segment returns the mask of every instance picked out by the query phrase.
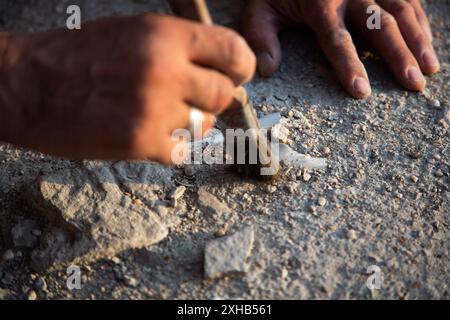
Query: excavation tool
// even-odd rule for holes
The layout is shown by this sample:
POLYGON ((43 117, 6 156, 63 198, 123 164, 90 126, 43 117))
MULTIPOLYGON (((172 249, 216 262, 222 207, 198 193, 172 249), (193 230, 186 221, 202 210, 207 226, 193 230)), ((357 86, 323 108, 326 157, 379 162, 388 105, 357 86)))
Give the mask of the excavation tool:
MULTIPOLYGON (((231 163, 235 166, 239 174, 243 174, 250 177, 269 179, 275 177, 278 173, 280 168, 278 158, 272 151, 271 145, 266 134, 265 130, 261 130, 259 122, 255 111, 250 101, 246 91, 242 86, 236 89, 232 104, 225 112, 218 116, 217 126, 218 125, 225 137, 226 151, 231 163), (230 139, 234 140, 230 144, 230 139)), ((173 12, 178 16, 200 22, 206 25, 214 25, 205 0, 168 0, 173 12)))

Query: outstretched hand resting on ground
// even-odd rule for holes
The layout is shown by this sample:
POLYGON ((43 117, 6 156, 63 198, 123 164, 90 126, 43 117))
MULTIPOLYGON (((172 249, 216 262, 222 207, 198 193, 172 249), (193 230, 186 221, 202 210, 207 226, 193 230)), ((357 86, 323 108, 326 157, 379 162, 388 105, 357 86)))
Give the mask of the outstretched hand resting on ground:
POLYGON ((432 45, 432 35, 429 22, 419 0, 249 0, 245 13, 244 26, 244 34, 257 55, 259 71, 264 76, 271 76, 277 69, 281 61, 281 51, 278 34, 281 29, 293 26, 308 25, 315 33, 320 45, 335 71, 344 88, 355 98, 364 98, 370 95, 371 91, 369 79, 363 64, 359 58, 348 28, 360 34, 384 59, 397 79, 405 88, 416 91, 424 89, 426 81, 423 75, 439 72, 439 63, 432 45), (367 9, 371 6, 376 6, 381 12, 381 29, 369 29, 366 24, 369 16, 367 9))

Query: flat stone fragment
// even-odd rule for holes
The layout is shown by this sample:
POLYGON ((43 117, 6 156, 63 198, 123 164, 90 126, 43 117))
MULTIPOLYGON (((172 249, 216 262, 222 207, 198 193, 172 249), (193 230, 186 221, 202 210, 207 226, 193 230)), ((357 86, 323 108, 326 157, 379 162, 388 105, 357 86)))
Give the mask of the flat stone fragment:
POLYGON ((243 274, 248 271, 248 267, 246 260, 252 249, 254 240, 254 233, 253 226, 246 226, 239 231, 229 236, 216 239, 211 241, 206 245, 204 267, 205 277, 210 279, 219 278, 228 275, 243 274))
MULTIPOLYGON (((287 145, 283 144, 279 144, 278 156, 280 160, 285 162, 293 166, 298 167, 310 169, 325 169, 327 166, 327 160, 323 158, 315 158, 304 155, 297 152, 287 145)), ((275 152, 278 150, 274 149, 273 151, 275 152)))
POLYGON ((51 229, 42 236, 40 247, 32 252, 32 266, 39 271, 55 264, 66 263, 112 257, 124 250, 139 248, 157 243, 167 236, 168 229, 164 221, 148 205, 138 204, 128 195, 132 194, 142 198, 144 202, 158 199, 156 192, 162 189, 169 190, 173 188, 170 181, 171 170, 151 163, 134 163, 122 162, 113 164, 89 162, 81 168, 63 170, 50 175, 41 177, 36 185, 29 187, 27 199, 49 220, 51 229))
POLYGON ((207 191, 205 187, 200 187, 198 191, 198 194, 199 204, 207 210, 214 214, 218 214, 229 213, 231 212, 231 210, 225 203, 221 201, 215 196, 209 192, 207 191))

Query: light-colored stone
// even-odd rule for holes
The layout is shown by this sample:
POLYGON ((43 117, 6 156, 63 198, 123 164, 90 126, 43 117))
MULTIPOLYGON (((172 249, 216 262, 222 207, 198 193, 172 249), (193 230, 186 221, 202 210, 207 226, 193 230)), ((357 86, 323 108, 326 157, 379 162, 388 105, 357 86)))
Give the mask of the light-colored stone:
POLYGON ((314 158, 307 155, 301 154, 297 152, 287 145, 283 144, 279 144, 279 150, 275 149, 273 151, 278 156, 279 160, 293 166, 298 167, 312 169, 324 169, 328 166, 326 159, 320 158, 314 158))
POLYGON ((306 171, 304 172, 302 177, 303 181, 307 182, 310 181, 312 176, 307 172, 306 171))
POLYGON ((137 198, 149 200, 158 200, 157 192, 163 190, 171 190, 173 186, 170 181, 171 170, 161 166, 146 162, 136 163, 121 162, 113 164, 101 162, 87 162, 83 168, 63 170, 48 176, 41 177, 36 186, 29 188, 28 197, 33 205, 47 218, 51 226, 50 231, 42 236, 41 240, 42 244, 41 248, 34 250, 32 254, 32 266, 37 270, 46 268, 51 265, 62 263, 76 262, 82 259, 88 260, 111 257, 124 250, 143 247, 159 242, 167 236, 168 230, 164 222, 152 209, 140 203, 136 204, 126 193, 132 194, 137 198))
POLYGON ((275 139, 282 143, 287 143, 289 139, 289 129, 288 129, 281 123, 279 123, 272 127, 271 131, 271 135, 272 139, 275 139))
POLYGON ((347 231, 346 236, 348 240, 353 240, 357 238, 357 235, 355 230, 351 229, 347 231))
POLYGON ((441 104, 439 100, 435 99, 431 101, 432 106, 436 108, 440 108, 441 106, 441 104))
POLYGON ((34 290, 30 290, 27 295, 27 300, 37 300, 38 297, 36 292, 34 290))
POLYGON ((138 287, 139 283, 139 282, 136 278, 129 276, 125 276, 124 279, 125 283, 130 287, 134 288, 138 287))
POLYGON ((226 223, 215 232, 215 236, 220 237, 222 237, 226 235, 228 231, 229 227, 228 223, 226 223))
POLYGON ((169 196, 170 199, 174 200, 178 200, 183 197, 184 194, 187 188, 184 186, 179 186, 174 189, 173 190, 169 196))
POLYGON ((319 197, 318 201, 318 205, 322 207, 325 206, 326 202, 327 202, 326 198, 322 197, 319 197))
POLYGON ((230 213, 231 209, 224 202, 220 201, 217 197, 212 194, 204 187, 200 187, 198 191, 198 197, 199 203, 200 205, 211 213, 215 214, 219 214, 230 213))
POLYGON ((205 277, 210 278, 219 278, 227 275, 236 274, 245 274, 248 270, 248 266, 246 262, 246 258, 250 253, 253 246, 254 238, 254 233, 253 226, 246 226, 239 231, 229 236, 210 241, 206 246, 205 253, 205 263, 204 267, 205 273, 205 277))

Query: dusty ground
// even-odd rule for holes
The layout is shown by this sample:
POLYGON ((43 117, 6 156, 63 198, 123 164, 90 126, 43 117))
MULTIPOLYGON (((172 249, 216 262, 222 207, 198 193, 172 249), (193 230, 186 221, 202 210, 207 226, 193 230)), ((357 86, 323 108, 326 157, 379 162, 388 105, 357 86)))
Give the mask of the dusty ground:
MULTIPOLYGON (((232 298, 280 299, 315 298, 410 299, 423 298, 448 299, 449 268, 450 156, 449 124, 444 119, 450 107, 449 88, 449 53, 450 6, 446 0, 426 1, 436 36, 435 44, 442 63, 442 73, 428 78, 428 87, 424 93, 408 93, 396 84, 381 60, 363 53, 375 93, 367 101, 356 101, 348 97, 339 86, 310 34, 293 32, 283 35, 284 63, 273 79, 257 79, 248 87, 260 115, 278 111, 286 117, 290 135, 289 145, 299 152, 329 159, 327 170, 311 171, 309 180, 296 168, 290 171, 289 178, 268 188, 267 184, 241 180, 226 172, 202 166, 193 178, 187 178, 181 169, 174 169, 176 179, 190 184, 176 214, 181 221, 161 243, 147 248, 122 252, 117 259, 83 263, 82 290, 69 291, 66 287, 66 266, 58 266, 40 274, 32 272, 27 258, 36 244, 15 247, 11 238, 12 228, 23 220, 37 221, 45 229, 44 222, 28 204, 21 190, 39 176, 75 166, 75 162, 57 159, 0 145, 0 252, 14 255, 0 262, 0 298, 12 299, 33 298, 47 299, 64 298, 98 299, 121 298, 225 299, 232 298), (211 281, 203 278, 203 253, 206 244, 224 223, 228 223, 230 234, 251 223, 255 230, 255 242, 248 260, 249 271, 246 275, 211 281), (211 193, 224 201, 231 210, 229 214, 211 216, 198 208, 197 188, 205 185, 211 193), (370 291, 366 286, 366 268, 375 264, 383 271, 382 289, 370 291)), ((23 1, 23 11, 14 19, 8 16, 6 25, 13 30, 30 31, 64 26, 66 1, 31 1, 23 1)), ((82 4, 84 19, 117 13, 128 14, 155 9, 158 1, 87 1, 69 1, 82 4)), ((226 6, 227 13, 215 14, 221 23, 233 24, 236 9, 219 3, 215 12, 226 6)))

